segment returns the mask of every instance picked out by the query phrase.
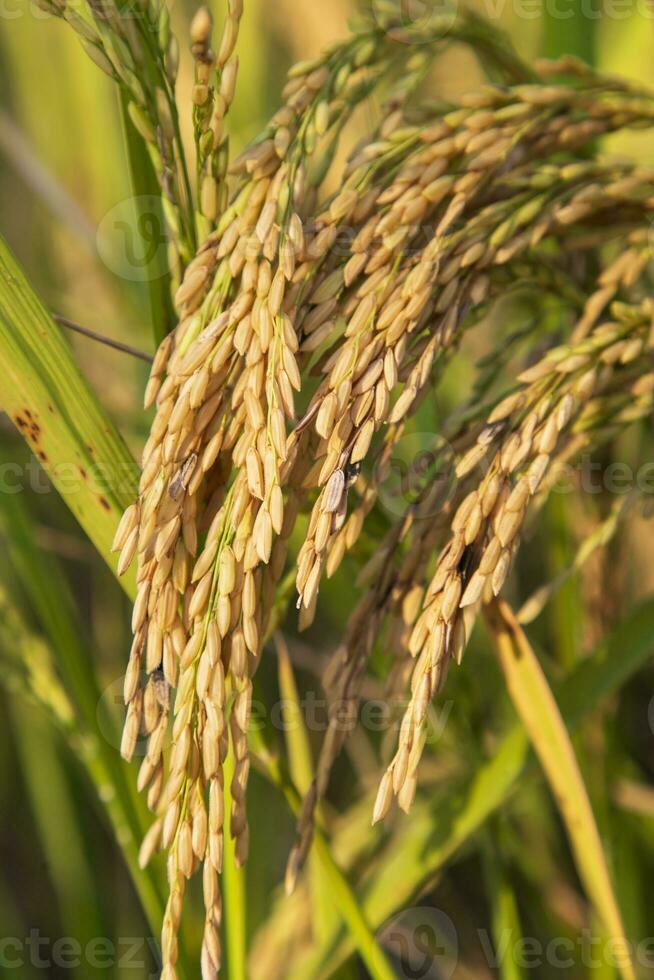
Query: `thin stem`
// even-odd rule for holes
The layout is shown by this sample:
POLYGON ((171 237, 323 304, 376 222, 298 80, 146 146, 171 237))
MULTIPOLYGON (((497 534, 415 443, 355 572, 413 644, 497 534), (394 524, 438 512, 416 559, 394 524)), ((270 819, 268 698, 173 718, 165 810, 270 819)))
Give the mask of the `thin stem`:
POLYGON ((145 352, 131 346, 107 337, 81 325, 67 318, 57 314, 52 314, 53 319, 59 324, 90 339, 149 363, 152 363, 153 357, 145 352))
POLYGON ((227 960, 227 975, 230 980, 246 980, 247 939, 246 934, 246 895, 245 868, 237 866, 235 843, 231 835, 231 783, 235 768, 233 752, 231 744, 224 765, 225 825, 224 865, 223 870, 223 898, 225 910, 225 925, 227 960))

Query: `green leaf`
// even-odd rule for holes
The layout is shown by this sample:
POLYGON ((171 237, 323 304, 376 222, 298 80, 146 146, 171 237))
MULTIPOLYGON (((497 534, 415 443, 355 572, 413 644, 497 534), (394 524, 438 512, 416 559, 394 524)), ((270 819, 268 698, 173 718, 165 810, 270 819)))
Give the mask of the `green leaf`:
POLYGON ((300 703, 298 691, 287 645, 281 634, 277 633, 275 637, 278 661, 278 678, 283 707, 284 732, 289 758, 289 768, 292 779, 300 793, 306 793, 313 779, 313 765, 310 746, 300 703))
MULTIPOLYGON (((3 379, 0 388, 0 408, 6 411, 48 474, 54 485, 100 554, 115 572, 116 558, 109 553, 119 516, 133 499, 137 488, 138 470, 124 442, 102 408, 76 364, 59 328, 31 287, 3 239, 0 236, 0 370, 3 379)), ((132 595, 134 590, 134 574, 123 579, 123 587, 132 595)), ((7 473, 6 479, 16 476, 16 485, 20 487, 21 473, 7 473)))
POLYGON ((483 867, 491 914, 492 930, 498 964, 498 972, 501 980, 523 980, 524 973, 511 954, 522 940, 522 932, 517 902, 508 876, 495 844, 495 832, 489 832, 484 835, 482 846, 483 867))
MULTIPOLYGON (((308 791, 314 777, 314 770, 309 739, 293 669, 287 645, 281 633, 277 632, 275 636, 278 659, 278 671, 279 687, 283 705, 284 733, 289 759, 290 774, 299 792, 303 795, 308 791)), ((318 938, 327 934, 337 920, 335 913, 333 899, 329 893, 329 884, 316 854, 310 853, 308 860, 310 879, 310 885, 312 924, 314 935, 318 938)))
MULTIPOLYGON (((120 92, 121 115, 135 208, 137 227, 141 227, 144 221, 154 219, 155 226, 164 234, 165 229, 160 187, 144 142, 135 129, 128 112, 128 99, 122 88, 120 92)), ((171 278, 164 249, 156 248, 152 258, 143 270, 154 342, 157 346, 174 326, 174 314, 171 295, 171 278)))
POLYGON ((624 980, 635 980, 635 974, 603 847, 590 801, 564 720, 538 660, 526 636, 506 603, 499 601, 487 608, 487 621, 513 704, 527 732, 545 773, 567 830, 578 871, 590 899, 608 935, 616 946, 617 965, 624 980))
POLYGON ((235 843, 230 832, 232 799, 231 786, 235 768, 233 751, 231 743, 224 763, 225 831, 224 837, 225 847, 223 870, 223 897, 225 909, 224 926, 226 938, 227 964, 227 975, 230 980, 246 980, 247 920, 247 909, 245 869, 237 864, 235 843))
POLYGON ((566 17, 561 16, 561 9, 554 5, 544 4, 542 9, 543 27, 543 41, 542 46, 545 57, 556 58, 567 54, 577 56, 590 65, 594 64, 596 52, 596 29, 597 21, 588 15, 588 11, 584 10, 580 0, 565 11, 566 17))
MULTIPOLYGON (((331 847, 319 827, 315 828, 313 842, 313 848, 320 862, 323 873, 328 882, 333 901, 338 909, 353 945, 358 951, 369 973, 372 980, 394 980, 395 975, 385 953, 377 941, 372 930, 370 921, 357 895, 333 857, 331 847)), ((284 765, 270 745, 272 733, 253 729, 249 732, 252 750, 270 778, 283 792, 293 812, 297 815, 301 807, 301 797, 284 765)), ((289 979, 292 974, 289 966, 289 979)), ((331 941, 331 933, 327 941, 331 941)))

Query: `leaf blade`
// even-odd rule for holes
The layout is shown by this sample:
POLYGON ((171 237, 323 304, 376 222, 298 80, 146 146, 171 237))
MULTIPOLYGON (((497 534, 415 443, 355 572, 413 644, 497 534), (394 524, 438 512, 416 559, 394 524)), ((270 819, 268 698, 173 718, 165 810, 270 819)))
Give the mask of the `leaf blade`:
MULTIPOLYGON (((288 752, 290 773, 296 787, 302 795, 307 793, 314 778, 314 769, 309 738, 294 672, 287 645, 282 633, 276 632, 275 637, 278 661, 278 679, 283 708, 284 732, 288 752)), ((316 937, 326 936, 337 920, 333 902, 329 894, 329 881, 316 854, 310 853, 308 857, 310 880, 312 926, 316 937)))
MULTIPOLYGON (((4 379, 0 391, 0 408, 7 413, 48 474, 54 485, 101 555, 115 573, 117 561, 111 554, 111 544, 119 517, 137 493, 138 469, 124 442, 81 373, 59 329, 30 285, 4 240, 0 235, 0 370, 4 379)), ((134 594, 134 577, 128 575, 122 580, 125 591, 134 594)))
POLYGON ((610 876, 605 854, 590 801, 569 735, 557 703, 538 660, 526 636, 506 602, 500 600, 487 609, 487 618, 497 655, 505 677, 509 694, 542 766, 565 824, 579 873, 588 895, 613 942, 621 945, 624 954, 619 957, 618 968, 624 980, 636 980, 621 917, 610 876))
MULTIPOLYGON (((164 218, 161 203, 161 190, 149 156, 143 141, 136 132, 128 111, 128 97, 121 89, 120 102, 124 139, 137 218, 137 225, 140 229, 144 216, 154 217, 156 228, 164 229, 164 218)), ((174 315, 171 292, 171 278, 164 252, 160 249, 156 249, 152 258, 143 270, 153 338, 158 346, 174 325, 174 315)))

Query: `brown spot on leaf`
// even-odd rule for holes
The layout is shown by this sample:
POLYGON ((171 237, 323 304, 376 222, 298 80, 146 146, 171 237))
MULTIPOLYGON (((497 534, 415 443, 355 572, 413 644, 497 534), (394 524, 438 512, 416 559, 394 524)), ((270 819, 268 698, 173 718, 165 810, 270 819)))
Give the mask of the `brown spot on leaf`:
POLYGON ((100 499, 100 503, 103 508, 108 511, 112 510, 109 503, 104 496, 102 496, 98 499, 100 499))
POLYGON ((16 413, 13 417, 13 421, 26 438, 35 443, 38 441, 42 431, 41 427, 36 421, 31 412, 26 408, 23 415, 16 413))

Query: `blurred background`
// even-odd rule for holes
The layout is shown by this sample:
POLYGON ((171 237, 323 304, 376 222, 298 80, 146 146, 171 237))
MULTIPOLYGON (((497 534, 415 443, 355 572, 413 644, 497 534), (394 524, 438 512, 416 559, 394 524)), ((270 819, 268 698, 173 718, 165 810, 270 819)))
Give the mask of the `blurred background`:
MULTIPOLYGON (((20 526, 40 555, 45 584, 68 630, 91 659, 102 695, 99 718, 119 711, 121 678, 129 647, 129 604, 35 463, 24 494, 0 493, 0 642, 4 683, 0 687, 0 976, 38 977, 156 977, 156 946, 102 808, 69 743, 14 682, 10 662, 28 650, 42 664, 47 690, 65 702, 66 689, 48 678, 48 652, 42 641, 43 621, 27 569, 6 530, 20 526)), ((152 349, 145 285, 129 253, 145 246, 135 227, 117 95, 109 79, 90 62, 70 29, 26 0, 0 0, 0 229, 51 311, 149 353, 152 349)), ((498 901, 510 900, 521 911, 523 933, 544 942, 553 935, 577 939, 589 921, 561 826, 546 789, 534 778, 521 787, 510 809, 491 825, 493 847, 464 848, 447 870, 428 886, 414 909, 386 927, 384 938, 400 963, 402 936, 415 943, 420 929, 434 930, 458 950, 454 977, 497 976, 485 945, 498 901), (507 892, 482 886, 499 856, 511 883, 507 892)), ((616 874, 629 935, 640 941, 653 933, 651 884, 654 867, 654 787, 654 711, 651 667, 583 727, 577 746, 616 874)), ((556 674, 584 656, 637 600, 651 593, 653 532, 647 514, 635 508, 618 539, 564 583, 533 629, 556 674)), ((639 82, 654 84, 654 14, 643 0, 609 4, 589 0, 583 17, 576 3, 556 5, 566 16, 553 18, 537 1, 489 0, 477 8, 503 25, 523 59, 571 52, 639 82)), ((278 102, 286 70, 346 33, 351 0, 246 0, 239 50, 242 65, 230 126, 236 150, 257 133, 278 102)), ((257 823, 248 870, 248 930, 252 944, 251 976, 273 980, 293 975, 285 954, 309 943, 303 904, 282 902, 280 885, 294 825, 277 793, 255 774, 250 787, 250 814, 257 823)), ((434 800, 448 800, 451 786, 483 758, 490 758, 510 710, 498 671, 478 636, 466 656, 467 669, 452 676, 437 716, 442 724, 427 754, 422 792, 434 800)), ((606 517, 611 502, 602 493, 592 499, 554 496, 512 584, 518 602, 569 565, 581 541, 606 517)), ((353 736, 338 769, 328 815, 353 880, 367 868, 360 841, 367 832, 369 796, 377 779, 379 735, 361 731, 353 736), (360 796, 359 809, 343 809, 360 796)), ((140 409, 147 364, 72 333, 68 336, 80 365, 136 455, 145 439, 149 420, 140 409)), ((319 620, 308 636, 297 637, 290 623, 288 640, 300 692, 320 691, 318 677, 354 602, 347 573, 325 587, 319 620)), ((471 88, 481 73, 470 53, 453 45, 439 62, 430 83, 434 95, 448 99, 471 88)), ((187 0, 171 0, 172 23, 182 48, 177 101, 191 152, 190 97, 193 70, 186 37, 195 6, 187 0)), ((456 404, 479 355, 492 344, 466 346, 441 393, 435 416, 456 404)), ((589 968, 577 950, 570 967, 541 962, 511 976, 613 976, 610 964, 589 968)), ((654 136, 635 133, 608 141, 605 152, 654 161, 654 136)), ((651 459, 651 438, 639 432, 606 449, 607 459, 651 459)), ((29 463, 28 452, 6 418, 0 418, 0 462, 29 463)), ((398 964, 398 977, 449 977, 447 955, 407 974, 398 964)), ((262 686, 272 702, 279 695, 273 654, 262 670, 262 686)), ((334 976, 365 976, 362 966, 351 958, 334 976)), ((372 676, 366 694, 373 701, 382 689, 372 676)), ((437 416, 417 422, 432 432, 437 416)), ((221 24, 221 4, 213 3, 214 19, 221 24)), ((364 110, 374 119, 378 108, 373 101, 364 110)))

